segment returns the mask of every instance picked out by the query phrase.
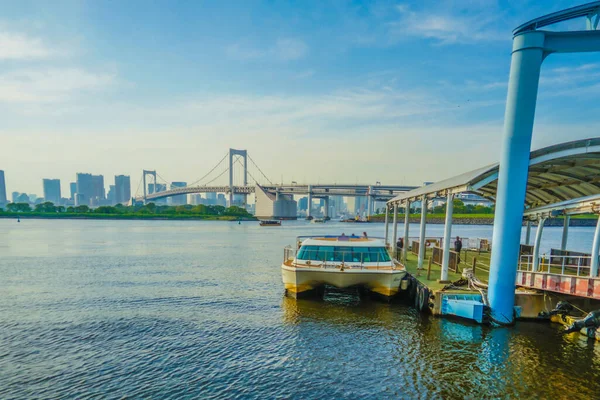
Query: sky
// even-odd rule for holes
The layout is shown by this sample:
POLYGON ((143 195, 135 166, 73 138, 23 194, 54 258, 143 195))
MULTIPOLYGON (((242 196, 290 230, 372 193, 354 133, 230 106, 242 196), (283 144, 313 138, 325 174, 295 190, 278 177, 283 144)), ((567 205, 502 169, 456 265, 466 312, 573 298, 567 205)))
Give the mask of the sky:
MULTIPOLYGON (((498 161, 512 45, 511 29, 533 18, 580 4, 584 1, 493 0, 401 1, 134 1, 0 1, 0 169, 5 170, 7 190, 42 195, 42 178, 60 178, 64 197, 77 171, 104 175, 107 188, 117 174, 130 175, 134 194, 144 169, 156 170, 167 181, 196 181, 212 169, 231 148, 244 149, 271 181, 310 183, 371 183, 420 185, 425 181, 436 181, 498 161)), ((600 122, 600 53, 548 56, 542 69, 532 148, 599 135, 600 122)), ((554 29, 582 30, 585 22, 579 19, 554 29)), ((260 183, 266 182, 252 166, 250 171, 260 183)), ((226 183, 226 174, 212 183, 226 183)))

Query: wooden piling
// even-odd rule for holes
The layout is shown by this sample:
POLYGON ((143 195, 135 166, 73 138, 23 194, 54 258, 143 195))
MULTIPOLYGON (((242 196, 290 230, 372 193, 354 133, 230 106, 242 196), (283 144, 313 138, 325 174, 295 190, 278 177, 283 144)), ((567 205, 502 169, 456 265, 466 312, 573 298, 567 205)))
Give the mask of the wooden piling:
POLYGON ((476 272, 476 264, 477 260, 476 257, 474 257, 472 263, 472 269, 473 275, 475 278, 476 272))
POLYGON ((428 280, 430 280, 431 269, 432 263, 432 257, 430 257, 428 261, 427 279, 428 280))

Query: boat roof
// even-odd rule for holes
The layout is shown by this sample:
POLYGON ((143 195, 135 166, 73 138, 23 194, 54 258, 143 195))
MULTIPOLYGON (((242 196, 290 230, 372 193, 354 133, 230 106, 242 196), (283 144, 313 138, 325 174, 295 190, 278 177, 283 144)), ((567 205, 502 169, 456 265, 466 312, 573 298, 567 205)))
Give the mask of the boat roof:
POLYGON ((325 236, 298 237, 298 240, 302 241, 302 245, 323 246, 369 247, 385 247, 385 244, 382 238, 367 238, 360 236, 336 236, 328 235, 325 236))

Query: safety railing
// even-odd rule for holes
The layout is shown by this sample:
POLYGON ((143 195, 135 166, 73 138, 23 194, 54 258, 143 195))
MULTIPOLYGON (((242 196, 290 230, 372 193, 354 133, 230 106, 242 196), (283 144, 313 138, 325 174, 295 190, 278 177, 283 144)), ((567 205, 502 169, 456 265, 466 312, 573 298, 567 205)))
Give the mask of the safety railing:
POLYGON ((293 265, 296 266, 327 268, 364 269, 394 269, 395 265, 392 261, 391 257, 387 253, 377 252, 363 252, 359 253, 338 251, 334 252, 323 252, 316 250, 304 250, 302 253, 302 259, 298 261, 297 254, 292 255, 291 247, 284 249, 284 261, 293 259, 293 265))
POLYGON ((284 257, 283 262, 286 263, 292 262, 295 261, 296 255, 296 250, 291 246, 286 246, 284 249, 284 257))
POLYGON ((540 256, 538 270, 534 271, 534 255, 524 254, 519 257, 519 271, 530 272, 544 272, 564 275, 585 276, 589 276, 590 272, 590 266, 591 256, 560 256, 554 255, 550 257, 540 256))

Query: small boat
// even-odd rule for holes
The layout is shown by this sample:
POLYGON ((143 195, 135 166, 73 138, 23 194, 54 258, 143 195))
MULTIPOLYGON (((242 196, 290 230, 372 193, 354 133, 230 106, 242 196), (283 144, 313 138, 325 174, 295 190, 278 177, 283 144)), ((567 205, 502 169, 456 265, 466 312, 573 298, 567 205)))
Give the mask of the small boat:
POLYGON ((311 223, 325 223, 326 221, 325 219, 321 218, 315 218, 311 220, 311 223))
POLYGON ((327 285, 339 288, 362 287, 367 290, 387 298, 394 296, 401 290, 406 290, 408 282, 404 283, 406 274, 404 266, 392 258, 386 248, 384 240, 380 238, 346 236, 342 234, 341 236, 306 236, 298 237, 296 241, 296 247, 287 246, 284 250, 284 261, 281 266, 283 283, 287 295, 296 298, 320 292, 321 288, 327 285))
POLYGON ((351 223, 368 223, 371 221, 366 220, 356 219, 345 219, 340 222, 351 223))
POLYGON ((281 226, 281 221, 275 220, 264 220, 260 221, 260 226, 281 226))

